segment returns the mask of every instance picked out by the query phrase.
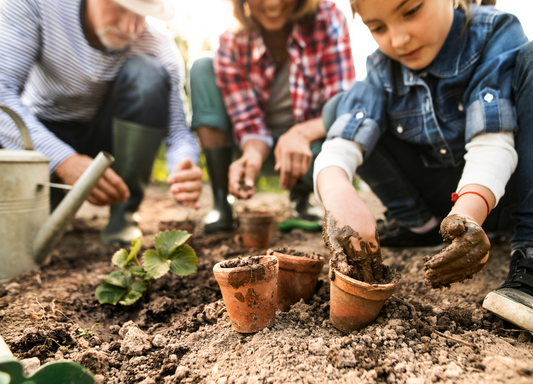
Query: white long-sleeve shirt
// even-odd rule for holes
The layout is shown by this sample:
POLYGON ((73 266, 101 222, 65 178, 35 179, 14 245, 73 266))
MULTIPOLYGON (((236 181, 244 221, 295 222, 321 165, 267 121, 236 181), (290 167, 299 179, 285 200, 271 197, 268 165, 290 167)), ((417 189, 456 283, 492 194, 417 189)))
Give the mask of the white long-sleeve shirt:
MULTIPOLYGON (((489 189, 494 195, 496 199, 495 207, 505 192, 505 186, 516 168, 518 159, 514 144, 514 134, 506 131, 501 133, 489 133, 476 135, 466 146, 465 163, 462 176, 457 187, 457 192, 466 185, 475 184, 481 185, 489 189)), ((337 137, 323 144, 321 153, 317 156, 314 166, 314 189, 316 197, 321 199, 316 184, 317 176, 323 169, 333 166, 343 169, 352 183, 357 167, 363 163, 363 150, 362 145, 356 142, 337 137)))
MULTIPOLYGON (((111 84, 128 58, 138 54, 149 54, 155 56, 169 73, 171 80, 170 117, 166 140, 167 148, 167 165, 170 173, 181 159, 188 157, 197 162, 199 154, 198 145, 186 122, 183 100, 184 68, 183 60, 171 38, 160 33, 148 25, 140 37, 128 49, 118 52, 109 52, 96 49, 89 44, 82 29, 80 6, 85 3, 80 0, 1 0, 0 5, 0 103, 9 107, 19 114, 29 129, 35 149, 51 159, 50 172, 54 171, 58 165, 75 153, 74 149, 62 141, 39 122, 38 118, 50 121, 88 122, 94 118, 111 84)), ((7 149, 22 149, 22 141, 15 125, 7 115, 0 112, 0 144, 7 149)))

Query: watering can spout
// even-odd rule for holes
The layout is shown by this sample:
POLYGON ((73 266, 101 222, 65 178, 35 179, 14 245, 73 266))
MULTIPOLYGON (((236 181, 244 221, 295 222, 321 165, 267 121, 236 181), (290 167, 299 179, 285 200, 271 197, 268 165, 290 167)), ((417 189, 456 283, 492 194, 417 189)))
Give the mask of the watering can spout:
POLYGON ((66 227, 101 178, 106 170, 114 161, 113 156, 105 152, 100 152, 90 165, 74 185, 72 189, 64 198, 44 224, 39 231, 33 245, 33 257, 37 264, 42 263, 51 249, 61 237, 66 227))

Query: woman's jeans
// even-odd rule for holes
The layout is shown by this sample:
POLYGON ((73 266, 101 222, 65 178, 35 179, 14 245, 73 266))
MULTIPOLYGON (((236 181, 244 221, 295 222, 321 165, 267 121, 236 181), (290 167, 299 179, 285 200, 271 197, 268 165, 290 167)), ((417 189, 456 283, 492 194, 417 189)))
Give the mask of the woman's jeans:
MULTIPOLYGON (((236 146, 232 138, 232 134, 233 126, 227 112, 223 97, 220 90, 217 85, 213 67, 213 60, 209 57, 203 57, 195 61, 192 66, 190 73, 190 81, 192 112, 192 128, 197 129, 198 127, 205 126, 217 129, 225 133, 228 139, 227 145, 233 148, 234 158, 240 157, 241 153, 240 149, 236 146)), ((275 159, 273 153, 276 144, 276 140, 267 160, 264 163, 261 170, 261 174, 273 175, 274 171, 275 159)), ((301 179, 306 188, 311 192, 313 187, 312 177, 313 173, 313 166, 312 164, 307 173, 301 179)), ((309 145, 313 155, 313 164, 321 149, 323 140, 316 140, 309 145)), ((324 112, 334 115, 334 109, 329 107, 324 112)))
MULTIPOLYGON (((408 227, 421 226, 433 216, 443 219, 452 208, 451 195, 455 191, 463 171, 462 167, 454 168, 426 168, 421 159, 419 147, 396 138, 386 131, 381 137, 374 150, 357 170, 358 175, 366 182, 387 208, 387 217, 396 219, 401 225, 408 227)), ((519 130, 515 137, 515 146, 519 159, 517 168, 506 186, 505 194, 491 213, 483 225, 484 231, 509 234, 515 231, 511 241, 513 249, 525 246, 533 246, 533 68, 533 43, 528 43, 521 51, 517 59, 513 80, 513 91, 518 120, 519 130)))

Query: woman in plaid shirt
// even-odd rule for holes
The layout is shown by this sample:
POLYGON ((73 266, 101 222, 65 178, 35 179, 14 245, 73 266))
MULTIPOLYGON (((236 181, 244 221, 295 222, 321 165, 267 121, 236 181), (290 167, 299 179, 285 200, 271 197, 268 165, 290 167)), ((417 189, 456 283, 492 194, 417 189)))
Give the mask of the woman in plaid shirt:
POLYGON ((240 26, 228 30, 220 36, 220 46, 214 58, 203 58, 195 61, 191 70, 192 127, 197 130, 205 154, 214 197, 214 209, 204 219, 204 231, 209 232, 232 229, 234 225, 233 213, 227 198, 228 191, 238 198, 249 199, 255 192, 254 182, 262 169, 280 172, 280 187, 290 191, 291 204, 295 216, 307 219, 318 219, 311 211, 308 200, 312 187, 312 161, 317 156, 326 133, 322 119, 322 108, 325 102, 341 91, 349 89, 355 76, 348 31, 345 18, 332 2, 315 0, 233 0, 234 14, 240 26), (236 148, 241 157, 232 162, 232 154, 236 148))

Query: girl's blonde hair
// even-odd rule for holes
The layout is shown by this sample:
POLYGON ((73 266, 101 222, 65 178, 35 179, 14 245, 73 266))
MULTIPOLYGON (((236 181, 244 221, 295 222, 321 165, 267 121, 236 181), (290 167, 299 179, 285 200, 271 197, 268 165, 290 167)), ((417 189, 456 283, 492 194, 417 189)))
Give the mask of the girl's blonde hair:
MULTIPOLYGON (((454 0, 454 7, 457 8, 462 9, 468 16, 468 7, 470 4, 485 5, 492 5, 492 6, 496 5, 497 0, 454 0)), ((356 6, 355 4, 357 0, 350 0, 351 7, 353 15, 355 15, 356 11, 356 6)))
MULTIPOLYGON (((241 28, 245 30, 250 30, 257 27, 257 23, 254 21, 250 12, 248 4, 246 0, 231 0, 234 7, 234 16, 239 23, 241 28)), ((317 12, 319 2, 323 0, 299 0, 294 13, 291 18, 291 22, 296 22, 313 15, 317 12)))

